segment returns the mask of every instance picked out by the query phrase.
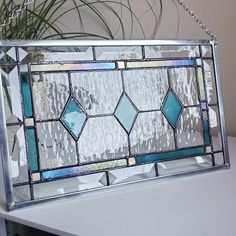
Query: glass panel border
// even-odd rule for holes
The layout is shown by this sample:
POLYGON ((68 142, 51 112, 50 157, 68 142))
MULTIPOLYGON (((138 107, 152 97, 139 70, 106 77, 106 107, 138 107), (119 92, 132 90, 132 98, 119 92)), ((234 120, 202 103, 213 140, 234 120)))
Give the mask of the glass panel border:
MULTIPOLYGON (((218 45, 217 41, 201 40, 132 40, 128 41, 124 40, 110 41, 85 41, 65 40, 25 41, 10 40, 4 41, 3 39, 0 43, 1 47, 24 47, 77 46, 89 46, 93 48, 97 47, 134 46, 138 46, 142 47, 143 59, 145 58, 145 46, 158 45, 166 46, 170 45, 175 46, 182 46, 192 45, 199 46, 200 52, 200 57, 182 59, 184 60, 178 64, 184 66, 189 66, 193 65, 198 66, 202 66, 202 61, 201 56, 204 57, 201 51, 203 46, 211 46, 212 48, 213 60, 216 84, 216 89, 218 102, 217 106, 219 110, 222 145, 223 149, 217 153, 223 153, 224 163, 221 165, 216 166, 214 159, 214 155, 217 152, 207 151, 210 137, 205 136, 204 139, 207 141, 204 146, 200 146, 194 149, 189 148, 188 151, 184 151, 182 157, 187 156, 191 157, 199 155, 203 153, 208 156, 212 156, 212 166, 200 169, 161 176, 158 175, 158 163, 164 161, 169 161, 166 157, 171 153, 155 154, 142 155, 120 159, 118 165, 115 159, 103 165, 101 163, 99 168, 104 172, 105 179, 100 182, 107 182, 107 185, 98 189, 108 188, 113 184, 109 184, 109 178, 110 170, 120 169, 124 167, 128 168, 133 166, 136 164, 146 166, 148 162, 154 163, 156 174, 155 178, 151 175, 145 179, 131 180, 128 183, 136 183, 147 180, 156 179, 174 178, 178 176, 186 175, 190 175, 195 173, 206 172, 230 167, 226 133, 223 103, 222 96, 219 64, 218 45), (158 154, 163 158, 157 158, 158 154), (187 64, 185 60, 190 60, 187 64)), ((48 198, 37 199, 33 199, 32 186, 30 182, 31 199, 33 200, 17 203, 14 201, 13 190, 13 186, 9 170, 10 166, 8 158, 9 153, 8 146, 6 124, 6 120, 4 108, 3 89, 1 82, 0 87, 0 142, 2 163, 4 178, 7 205, 9 210, 11 210, 33 204, 46 201, 63 196, 72 195, 80 193, 93 191, 97 189, 89 189, 48 198)), ((125 61, 121 63, 116 59, 114 63, 100 62, 101 67, 92 67, 88 69, 100 70, 113 69, 119 68, 124 69, 136 68, 136 64, 130 60, 129 62, 125 61)), ((170 65, 171 61, 166 64, 160 63, 158 58, 156 63, 149 62, 147 58, 145 63, 141 62, 146 68, 153 67, 164 67, 170 65)), ((206 117, 206 121, 204 124, 209 131, 209 123, 207 120, 208 113, 207 108, 207 104, 204 104, 204 113, 206 117)), ((38 178, 44 174, 41 173, 29 173, 29 175, 34 175, 34 177, 31 176, 31 181, 35 178, 36 185, 38 178)), ((89 167, 83 166, 80 167, 86 171, 91 169, 94 170, 92 164, 89 167)), ((19 67, 20 61, 18 60, 15 64, 19 67)), ((116 185, 116 187, 127 183, 123 183, 116 185)), ((66 65, 61 67, 66 70, 66 65)), ((83 66, 78 68, 83 71, 83 66)), ((84 66, 88 62, 82 62, 84 66)), ((37 68, 37 65, 33 65, 33 68, 37 68)), ((74 175, 69 172, 70 177, 74 175)), ((2 82, 2 77, 0 73, 0 78, 2 82)), ((46 169, 45 174, 49 174, 46 169)), ((49 179, 45 178, 46 181, 50 180, 49 176, 49 179)), ((31 130, 33 128, 27 128, 31 130)), ((177 155, 175 159, 179 156, 177 155)))

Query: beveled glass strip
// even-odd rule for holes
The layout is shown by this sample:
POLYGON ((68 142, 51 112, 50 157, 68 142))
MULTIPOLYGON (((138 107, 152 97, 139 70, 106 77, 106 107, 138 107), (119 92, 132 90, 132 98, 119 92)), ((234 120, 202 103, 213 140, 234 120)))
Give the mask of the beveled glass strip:
POLYGON ((127 67, 128 69, 137 68, 151 68, 160 67, 177 66, 191 66, 196 65, 196 59, 191 59, 187 60, 168 60, 162 61, 164 60, 156 61, 141 61, 127 62, 127 67))
POLYGON ((200 156, 187 158, 187 159, 176 160, 163 162, 159 162, 158 165, 158 170, 159 176, 166 176, 175 174, 180 173, 203 169, 212 167, 212 155, 202 155, 200 156))
POLYGON ((105 47, 100 46, 99 47, 95 47, 95 50, 96 60, 100 61, 103 60, 105 61, 110 60, 121 60, 138 59, 142 59, 142 50, 140 46, 103 46, 105 47))
POLYGON ((26 132, 26 136, 28 152, 28 159, 31 172, 32 171, 38 171, 37 151, 36 142, 36 133, 34 128, 28 128, 24 131, 26 132))
POLYGON ((42 172, 42 179, 45 180, 55 179, 56 178, 71 177, 83 174, 90 172, 99 171, 107 169, 111 169, 119 167, 127 166, 127 160, 125 159, 121 159, 119 160, 109 161, 105 162, 97 163, 86 165, 79 166, 61 169, 51 170, 42 172))
POLYGON ((97 70, 111 70, 116 68, 116 63, 112 62, 108 62, 110 63, 90 63, 72 64, 47 64, 35 65, 31 65, 31 70, 32 72, 51 71, 67 71, 74 70, 78 71, 97 70))
POLYGON ((185 149, 173 151, 160 153, 148 155, 140 156, 136 157, 137 164, 141 164, 155 161, 164 160, 169 160, 177 158, 183 158, 196 156, 205 154, 204 153, 204 147, 197 147, 193 148, 185 149))
POLYGON ((33 116, 32 102, 32 98, 31 94, 30 87, 29 75, 27 74, 21 74, 20 76, 21 82, 21 86, 23 101, 23 106, 24 114, 26 117, 30 117, 33 116))
POLYGON ((175 45, 153 45, 151 46, 144 46, 145 54, 145 58, 178 58, 183 57, 181 58, 187 57, 188 58, 199 57, 200 55, 200 53, 199 46, 193 45, 179 45, 181 46, 175 45))
POLYGON ((98 189, 100 188, 108 185, 106 177, 106 173, 102 172, 99 173, 91 174, 64 179, 61 179, 51 182, 36 183, 33 185, 34 195, 36 199, 62 195, 66 194, 73 193, 85 190, 94 189, 98 189))

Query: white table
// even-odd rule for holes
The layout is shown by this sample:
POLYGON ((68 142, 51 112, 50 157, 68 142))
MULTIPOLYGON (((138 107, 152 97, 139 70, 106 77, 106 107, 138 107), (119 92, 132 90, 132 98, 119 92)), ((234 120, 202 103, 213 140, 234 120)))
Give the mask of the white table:
POLYGON ((4 202, 3 185, 0 181, 0 190, 1 194, 0 203, 0 217, 11 220, 43 230, 60 235, 99 236, 158 236, 226 236, 236 236, 236 161, 235 157, 236 151, 236 138, 229 138, 229 139, 229 145, 231 164, 231 169, 214 172, 187 177, 182 177, 175 180, 153 181, 149 183, 134 185, 127 188, 122 188, 100 192, 83 196, 76 196, 57 201, 46 203, 9 212, 5 211, 4 202))

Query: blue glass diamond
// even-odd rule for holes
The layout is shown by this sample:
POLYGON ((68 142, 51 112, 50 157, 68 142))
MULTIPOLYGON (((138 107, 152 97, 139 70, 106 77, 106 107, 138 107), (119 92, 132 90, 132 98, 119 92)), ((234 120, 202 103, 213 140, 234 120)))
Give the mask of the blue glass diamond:
POLYGON ((71 132, 74 136, 74 137, 78 138, 78 137, 81 132, 81 130, 86 119, 86 116, 82 109, 81 109, 79 105, 74 98, 71 98, 66 107, 61 118, 62 121, 71 132))
POLYGON ((175 127, 176 127, 178 119, 180 115, 183 108, 180 102, 177 98, 173 91, 171 90, 169 90, 164 101, 163 108, 163 112, 171 125, 175 127))
POLYGON ((118 106, 115 112, 115 115, 120 122, 128 132, 129 132, 133 124, 135 117, 137 113, 137 112, 133 105, 126 95, 124 94, 121 98, 119 102, 118 106))

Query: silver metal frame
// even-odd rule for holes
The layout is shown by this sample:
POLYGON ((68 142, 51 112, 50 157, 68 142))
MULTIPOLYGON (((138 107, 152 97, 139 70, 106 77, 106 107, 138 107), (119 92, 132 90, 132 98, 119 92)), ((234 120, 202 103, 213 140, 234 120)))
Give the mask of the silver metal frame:
POLYGON ((5 219, 1 218, 0 219, 0 235, 3 236, 7 236, 6 228, 5 219))
MULTIPOLYGON (((106 40, 93 41, 89 40, 88 41, 80 40, 37 40, 33 41, 17 40, 0 40, 0 47, 11 47, 15 46, 26 47, 31 47, 35 46, 39 47, 58 46, 121 46, 164 45, 168 46, 169 45, 207 45, 211 44, 213 49, 213 56, 215 71, 218 101, 219 105, 220 120, 222 139, 225 162, 223 165, 215 166, 192 171, 183 172, 166 176, 162 176, 135 181, 127 183, 110 186, 107 186, 96 189, 85 190, 77 192, 65 194, 61 196, 48 197, 44 199, 32 200, 28 202, 19 203, 15 203, 13 197, 13 192, 12 181, 10 177, 8 154, 8 149, 7 134, 5 116, 3 96, 2 83, 0 83, 0 149, 4 179, 5 190, 7 206, 8 211, 30 205, 64 197, 87 193, 105 189, 116 188, 122 185, 123 186, 136 183, 153 180, 159 180, 170 179, 182 176, 189 176, 198 173, 204 173, 221 169, 226 169, 230 167, 230 165, 225 124, 222 94, 220 76, 218 48, 218 43, 214 40, 106 40)), ((0 80, 2 79, 0 73, 0 80)))

